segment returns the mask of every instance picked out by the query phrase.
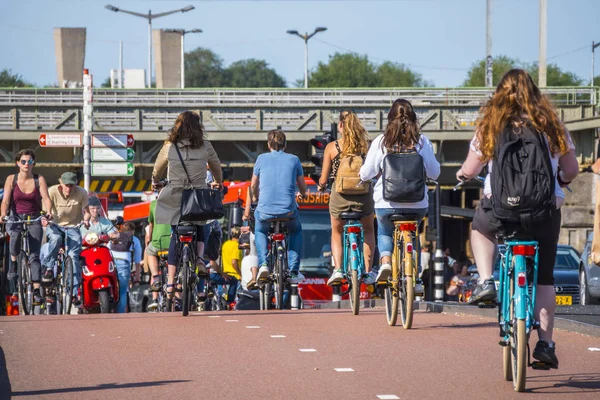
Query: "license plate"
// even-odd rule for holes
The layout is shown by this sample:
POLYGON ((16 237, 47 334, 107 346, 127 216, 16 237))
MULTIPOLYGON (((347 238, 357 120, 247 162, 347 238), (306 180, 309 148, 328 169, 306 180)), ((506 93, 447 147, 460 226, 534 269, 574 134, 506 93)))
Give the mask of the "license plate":
POLYGON ((572 305, 572 296, 556 296, 556 305, 572 305))

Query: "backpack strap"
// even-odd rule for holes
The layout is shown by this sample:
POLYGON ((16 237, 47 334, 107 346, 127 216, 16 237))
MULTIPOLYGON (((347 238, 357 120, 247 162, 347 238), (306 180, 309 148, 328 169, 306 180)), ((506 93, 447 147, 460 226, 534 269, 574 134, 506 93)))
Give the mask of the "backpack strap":
POLYGON ((339 144, 339 141, 336 140, 334 143, 335 143, 335 146, 338 152, 338 156, 339 155, 342 153, 342 149, 341 151, 339 144))

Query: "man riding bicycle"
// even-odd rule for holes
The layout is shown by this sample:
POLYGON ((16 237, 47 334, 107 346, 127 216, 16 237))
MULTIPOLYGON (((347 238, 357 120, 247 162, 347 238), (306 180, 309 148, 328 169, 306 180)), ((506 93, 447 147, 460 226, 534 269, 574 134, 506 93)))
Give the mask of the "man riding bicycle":
POLYGON ((296 199, 296 186, 298 187, 302 196, 306 196, 307 188, 302 167, 298 157, 284 152, 286 145, 286 137, 284 132, 280 130, 273 130, 268 133, 268 146, 270 153, 262 154, 257 158, 251 183, 252 201, 258 203, 255 213, 256 225, 255 229, 256 243, 260 267, 258 271, 257 280, 268 279, 269 271, 267 260, 268 252, 268 236, 271 224, 269 220, 280 218, 286 218, 285 225, 289 235, 288 250, 288 258, 291 283, 298 283, 304 280, 304 276, 299 272, 300 254, 302 247, 302 231, 296 199))
MULTIPOLYGON (((61 175, 58 184, 49 188, 49 196, 52 203, 52 213, 55 222, 47 227, 48 254, 42 264, 45 268, 42 278, 42 282, 51 282, 54 277, 53 267, 57 260, 59 251, 63 243, 63 238, 67 230, 68 254, 72 260, 74 269, 73 282, 74 297, 76 296, 81 274, 81 270, 79 257, 82 249, 82 242, 81 231, 77 229, 71 229, 83 221, 84 225, 89 226, 90 214, 88 203, 88 194, 84 189, 78 186, 76 174, 72 172, 66 172, 61 175)), ((75 297, 74 304, 78 302, 75 297)))

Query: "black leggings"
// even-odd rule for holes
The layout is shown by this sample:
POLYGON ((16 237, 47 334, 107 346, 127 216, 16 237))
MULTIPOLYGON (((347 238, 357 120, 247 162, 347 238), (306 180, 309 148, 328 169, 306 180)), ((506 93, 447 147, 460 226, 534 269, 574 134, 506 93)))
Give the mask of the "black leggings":
MULTIPOLYGON (((168 256, 168 265, 177 265, 177 225, 171 225, 172 231, 170 241, 168 256)), ((195 225, 196 229, 196 241, 199 243, 204 241, 204 225, 195 225)), ((196 249, 193 250, 196 251, 196 249)))

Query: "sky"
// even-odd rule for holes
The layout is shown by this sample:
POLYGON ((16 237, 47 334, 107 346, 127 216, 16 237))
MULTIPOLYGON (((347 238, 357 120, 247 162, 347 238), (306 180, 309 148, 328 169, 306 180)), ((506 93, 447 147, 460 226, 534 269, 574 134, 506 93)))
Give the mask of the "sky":
MULTIPOLYGON (((486 0, 283 0, 277 1, 255 0, 0 0, 0 70, 7 68, 21 75, 26 80, 41 86, 57 83, 53 36, 53 27, 87 27, 87 37, 85 65, 93 75, 96 84, 108 78, 110 69, 118 69, 119 41, 124 42, 124 69, 147 68, 148 29, 146 20, 122 13, 115 13, 103 8, 107 3, 130 11, 158 13, 191 5, 196 9, 184 14, 179 13, 156 19, 152 24, 154 29, 202 29, 204 33, 185 35, 185 51, 201 47, 209 48, 222 57, 226 65, 241 59, 253 58, 266 60, 291 85, 304 74, 304 44, 300 38, 286 34, 287 29, 312 32, 317 25, 327 27, 328 31, 320 33, 309 41, 309 69, 326 60, 335 53, 351 51, 366 55, 375 63, 390 61, 406 64, 440 87, 461 86, 471 65, 486 56, 486 0)), ((600 42, 600 0, 548 0, 548 61, 589 81, 591 66, 591 45, 594 40, 600 42)), ((526 62, 537 61, 539 52, 539 0, 492 0, 492 56, 507 55, 526 62)))

